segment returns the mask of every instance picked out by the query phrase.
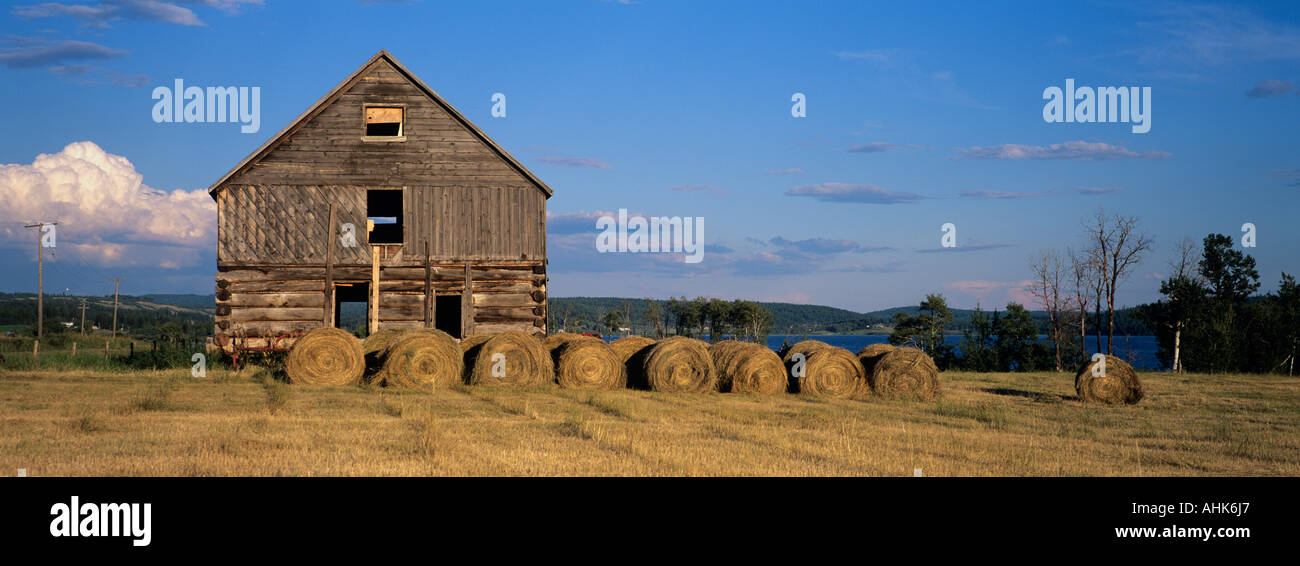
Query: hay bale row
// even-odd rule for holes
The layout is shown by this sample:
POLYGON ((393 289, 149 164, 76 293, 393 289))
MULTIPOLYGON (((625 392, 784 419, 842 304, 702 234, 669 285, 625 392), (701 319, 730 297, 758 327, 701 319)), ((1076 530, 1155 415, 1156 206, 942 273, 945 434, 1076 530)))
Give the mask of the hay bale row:
MULTIPOLYGON (((368 367, 373 375, 372 382, 395 387, 416 388, 445 387, 461 379, 472 384, 505 385, 538 385, 555 382, 566 388, 607 390, 626 387, 629 383, 655 391, 694 393, 711 391, 772 395, 788 389, 798 393, 833 398, 852 398, 871 390, 882 396, 930 399, 941 393, 935 362, 919 350, 879 344, 864 348, 855 355, 817 340, 803 340, 786 349, 783 359, 762 345, 729 340, 712 345, 692 338, 674 337, 658 342, 644 337, 626 337, 608 345, 596 338, 577 334, 556 334, 542 341, 533 335, 515 331, 494 335, 475 335, 458 342, 444 332, 432 329, 380 331, 362 342, 341 329, 323 327, 312 330, 298 340, 287 358, 286 369, 292 383, 335 385, 359 384, 368 367), (803 377, 792 377, 796 354, 803 354, 803 377)), ((1092 362, 1079 369, 1075 388, 1084 402, 1135 403, 1143 397, 1136 373, 1128 364, 1109 355, 1105 375, 1092 376, 1092 362)))
POLYGON ((1099 362, 1090 360, 1081 367, 1076 374, 1075 383, 1076 393, 1081 401, 1112 404, 1137 404, 1145 395, 1136 371, 1126 361, 1111 355, 1104 355, 1104 367, 1093 370, 1099 362))
POLYGON ((330 327, 321 327, 310 330, 296 341, 286 357, 286 372, 291 383, 313 385, 349 385, 359 383, 365 370, 365 365, 361 341, 351 334, 343 330, 330 327))
POLYGON ((867 384, 863 367, 857 356, 847 350, 814 340, 805 340, 794 344, 786 351, 783 362, 789 376, 790 389, 796 393, 836 399, 848 399, 863 395, 867 390, 867 384), (802 368, 798 368, 799 362, 796 355, 802 355, 803 361, 802 368), (796 375, 802 369, 802 376, 796 375))
POLYGON ((785 368, 780 357, 767 347, 758 344, 733 340, 725 340, 708 347, 718 375, 718 391, 762 395, 775 395, 786 392, 787 384, 785 368))

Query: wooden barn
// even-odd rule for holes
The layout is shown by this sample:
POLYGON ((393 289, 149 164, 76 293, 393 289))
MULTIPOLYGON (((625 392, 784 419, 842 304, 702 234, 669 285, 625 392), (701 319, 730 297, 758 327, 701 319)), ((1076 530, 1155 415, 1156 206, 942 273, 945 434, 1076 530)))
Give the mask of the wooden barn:
POLYGON ((218 208, 215 345, 228 352, 287 348, 300 333, 318 326, 339 326, 343 303, 365 303, 368 329, 435 327, 457 337, 517 329, 544 335, 547 308, 546 201, 553 191, 387 52, 382 50, 208 189, 218 208))

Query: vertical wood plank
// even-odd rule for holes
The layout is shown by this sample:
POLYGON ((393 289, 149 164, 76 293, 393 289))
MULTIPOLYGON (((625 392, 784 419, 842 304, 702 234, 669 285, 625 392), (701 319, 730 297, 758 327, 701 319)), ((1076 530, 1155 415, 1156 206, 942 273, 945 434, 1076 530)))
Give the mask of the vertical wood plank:
POLYGON ((473 285, 471 269, 471 262, 466 261, 464 272, 464 291, 462 295, 462 337, 467 337, 473 334, 474 321, 473 292, 473 285))
POLYGON ((434 324, 432 306, 434 301, 432 295, 432 264, 430 250, 430 244, 427 240, 424 245, 425 251, 425 275, 424 298, 424 324, 425 328, 432 328, 434 324))
POLYGON ((326 274, 324 290, 324 325, 328 327, 334 326, 334 306, 333 264, 334 260, 333 229, 335 224, 336 206, 332 201, 329 208, 328 221, 325 231, 326 263, 326 274))
POLYGON ((379 276, 380 254, 377 246, 372 246, 371 252, 372 262, 369 317, 368 334, 373 334, 378 332, 379 317, 379 276))

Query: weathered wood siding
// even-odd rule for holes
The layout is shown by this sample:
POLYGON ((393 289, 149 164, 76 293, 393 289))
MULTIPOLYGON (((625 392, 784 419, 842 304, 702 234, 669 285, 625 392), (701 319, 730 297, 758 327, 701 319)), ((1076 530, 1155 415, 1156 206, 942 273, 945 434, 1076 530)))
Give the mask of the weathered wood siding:
MULTIPOLYGON (((216 273, 217 315, 217 345, 226 347, 232 337, 264 338, 305 331, 322 325, 326 300, 324 267, 278 267, 232 269, 216 273)), ((472 262, 471 266, 472 332, 494 333, 510 330, 544 333, 547 286, 544 266, 539 262, 472 262)), ((426 270, 422 267, 381 266, 379 319, 381 329, 391 327, 418 328, 424 324, 426 270)), ((431 289, 435 295, 464 294, 464 264, 435 263, 430 270, 431 289)), ((336 282, 368 282, 370 277, 369 269, 362 267, 335 267, 334 276, 336 282)))
POLYGON ((494 188, 521 187, 536 188, 530 181, 385 61, 378 60, 356 78, 334 102, 319 109, 317 115, 309 117, 278 146, 258 162, 250 164, 227 181, 231 184, 359 185, 433 185, 494 188), (404 141, 363 141, 364 107, 366 103, 392 103, 405 105, 404 141))
MULTIPOLYGON (((402 189, 390 186, 284 185, 230 185, 218 194, 218 265, 301 264, 325 264, 327 242, 333 244, 336 264, 369 264, 370 253, 366 236, 366 189, 402 189), (330 235, 327 226, 330 203, 336 206, 336 225, 352 223, 356 230, 357 247, 343 247, 337 227, 330 235)), ((409 186, 403 190, 403 233, 405 241, 400 262, 422 263, 426 242, 433 233, 432 256, 437 260, 539 260, 545 257, 545 195, 533 187, 492 188, 409 186)))

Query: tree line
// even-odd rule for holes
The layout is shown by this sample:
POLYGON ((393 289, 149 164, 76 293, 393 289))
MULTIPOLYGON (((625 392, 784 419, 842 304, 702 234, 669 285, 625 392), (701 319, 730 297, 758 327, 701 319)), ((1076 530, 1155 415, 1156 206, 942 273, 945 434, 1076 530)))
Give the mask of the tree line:
MULTIPOLYGON (((1002 313, 995 309, 991 316, 977 306, 957 348, 943 342, 943 329, 953 321, 943 296, 931 293, 920 305, 920 314, 896 313, 890 343, 916 346, 930 354, 941 368, 952 367, 976 371, 1072 370, 1096 352, 1115 355, 1115 338, 1122 321, 1115 304, 1117 293, 1154 246, 1154 238, 1142 231, 1139 218, 1099 211, 1083 220, 1083 244, 1063 251, 1042 250, 1029 261, 1034 276, 1029 291, 1047 315, 1046 325, 1037 324, 1023 305, 1011 301, 1002 313), (1038 341, 1040 327, 1048 340, 1038 341), (1087 347, 1090 332, 1094 348, 1087 347)), ((1254 295, 1261 283, 1254 258, 1235 246, 1232 238, 1222 234, 1208 234, 1198 248, 1189 237, 1179 243, 1160 286, 1161 300, 1134 308, 1135 317, 1154 333, 1159 343, 1158 360, 1172 371, 1271 373, 1293 374, 1300 344, 1300 290, 1293 275, 1282 272, 1277 291, 1263 296, 1254 295)))
POLYGON ((1234 247, 1233 239, 1220 233, 1205 236, 1199 251, 1190 239, 1183 239, 1170 266, 1170 274, 1160 284, 1161 300, 1143 307, 1142 314, 1150 326, 1158 329, 1159 359, 1174 371, 1272 373, 1294 375, 1297 350, 1300 343, 1300 292, 1294 276, 1282 271, 1277 292, 1255 297, 1260 281, 1254 258, 1234 247))
POLYGON ((757 302, 739 299, 730 301, 700 297, 692 299, 682 296, 662 301, 650 298, 637 301, 623 299, 611 308, 597 308, 594 313, 581 312, 566 303, 550 308, 548 314, 550 326, 553 332, 589 332, 602 334, 639 333, 661 339, 670 335, 694 337, 716 342, 727 336, 746 341, 765 342, 771 331, 773 316, 770 310, 757 302))

